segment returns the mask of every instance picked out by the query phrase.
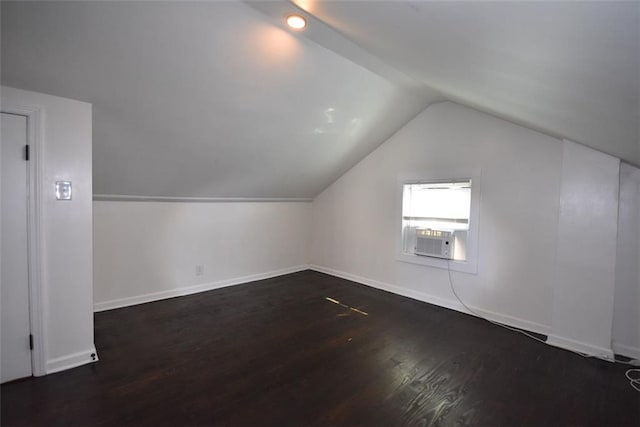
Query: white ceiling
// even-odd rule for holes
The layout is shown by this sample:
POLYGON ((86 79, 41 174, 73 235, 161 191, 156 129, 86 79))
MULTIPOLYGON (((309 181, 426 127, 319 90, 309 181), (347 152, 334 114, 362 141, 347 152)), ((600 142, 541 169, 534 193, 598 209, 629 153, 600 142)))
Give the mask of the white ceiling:
POLYGON ((311 13, 390 65, 450 98, 557 136, 569 138, 635 163, 640 163, 640 1, 616 2, 563 2, 543 1, 525 2, 337 1, 294 0, 297 5, 311 13))
POLYGON ((428 101, 303 37, 292 35, 246 4, 235 2, 168 3, 162 2, 25 2, 2 2, 2 84, 91 102, 94 107, 94 194, 193 197, 312 198, 425 107, 428 101))
POLYGON ((640 163, 640 2, 403 2, 294 0, 299 7, 310 12, 310 27, 298 35, 283 29, 283 15, 296 7, 289 2, 148 2, 2 2, 2 84, 83 100, 94 104, 94 194, 190 197, 312 198, 430 103, 442 99, 452 99, 556 136, 572 139, 635 163, 640 163))

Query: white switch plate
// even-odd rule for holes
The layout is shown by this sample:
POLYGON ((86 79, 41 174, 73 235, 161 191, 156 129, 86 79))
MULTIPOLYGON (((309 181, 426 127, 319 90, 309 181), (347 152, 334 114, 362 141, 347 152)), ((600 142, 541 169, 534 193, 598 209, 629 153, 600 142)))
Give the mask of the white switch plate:
POLYGON ((72 200, 72 183, 68 181, 56 181, 55 185, 56 189, 56 200, 72 200))

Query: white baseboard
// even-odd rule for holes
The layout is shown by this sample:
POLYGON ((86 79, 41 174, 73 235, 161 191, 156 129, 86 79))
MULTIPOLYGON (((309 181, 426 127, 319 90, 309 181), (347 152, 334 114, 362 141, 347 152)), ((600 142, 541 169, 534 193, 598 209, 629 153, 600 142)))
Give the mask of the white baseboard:
MULTIPOLYGON (((510 316, 478 308, 473 306, 469 306, 474 312, 483 317, 502 324, 542 334, 548 336, 547 343, 553 346, 589 355, 610 361, 614 361, 614 354, 612 349, 600 347, 551 334, 551 330, 549 326, 510 316)), ((310 264, 309 269, 349 280, 386 291, 467 314, 474 315, 462 305, 459 301, 446 299, 421 292, 374 280, 329 268, 310 264)), ((619 352, 624 355, 638 349, 618 345, 618 348, 628 350, 619 352)))
MULTIPOLYGON (((459 301, 435 296, 422 292, 370 279, 333 269, 316 265, 310 265, 309 269, 352 281, 399 295, 471 315, 476 315, 465 308, 459 301)), ((483 317, 502 324, 529 331, 545 335, 549 335, 550 331, 549 326, 499 313, 483 309, 473 306, 469 306, 474 312, 483 317)))
POLYGON ((603 347, 597 346, 557 335, 552 334, 548 336, 547 344, 560 348, 592 356, 609 361, 614 361, 614 354, 612 349, 603 347))
POLYGON ((616 354, 624 356, 633 359, 640 360, 640 348, 626 345, 618 343, 614 341, 612 344, 613 352, 616 354))
POLYGON ((97 352, 94 345, 90 349, 80 352, 57 358, 46 361, 46 374, 49 374, 69 369, 98 361, 97 352), (92 357, 93 354, 96 357, 92 357))
MULTIPOLYGON (((152 293, 131 297, 95 303, 93 311, 98 312, 181 296, 187 295, 279 276, 309 269, 417 300, 471 315, 475 315, 462 305, 459 301, 435 296, 422 292, 363 277, 349 273, 317 265, 300 265, 288 268, 193 286, 152 293)), ((613 350, 581 342, 551 334, 551 330, 549 326, 519 318, 471 306, 472 311, 485 318, 510 326, 548 336, 547 343, 556 347, 591 355, 608 360, 613 360, 613 353, 640 359, 640 349, 615 343, 613 345, 613 350)), ((63 358, 53 360, 47 363, 47 373, 54 372, 90 362, 86 360, 85 352, 63 358), (72 359, 77 356, 80 361, 74 365, 72 359)))
POLYGON ((212 290, 221 288, 270 278, 301 271, 309 269, 309 265, 301 265, 278 270, 235 278, 186 287, 145 294, 136 296, 94 303, 94 312, 99 312, 119 308, 150 302, 212 290))

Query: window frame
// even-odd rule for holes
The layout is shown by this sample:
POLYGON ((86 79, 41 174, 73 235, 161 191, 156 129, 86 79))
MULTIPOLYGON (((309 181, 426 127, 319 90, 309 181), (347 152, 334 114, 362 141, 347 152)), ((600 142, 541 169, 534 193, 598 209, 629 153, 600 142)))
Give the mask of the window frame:
POLYGON ((473 274, 477 274, 478 264, 479 233, 481 182, 481 173, 480 169, 472 170, 467 169, 458 171, 450 170, 439 173, 435 171, 398 175, 398 180, 396 194, 396 215, 395 220, 396 260, 409 263, 462 272, 473 274), (452 182, 471 179, 471 192, 469 225, 466 250, 467 260, 449 260, 406 253, 403 249, 403 194, 404 186, 408 184, 423 184, 443 182, 452 182))

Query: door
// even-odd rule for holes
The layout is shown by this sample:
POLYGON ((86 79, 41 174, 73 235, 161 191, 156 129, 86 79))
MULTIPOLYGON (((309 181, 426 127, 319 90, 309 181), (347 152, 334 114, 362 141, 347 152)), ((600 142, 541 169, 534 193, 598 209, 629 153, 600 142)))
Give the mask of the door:
POLYGON ((24 116, 2 113, 0 125, 1 207, 1 217, 0 314, 0 371, 1 383, 32 375, 30 341, 29 298, 27 228, 28 203, 27 182, 28 167, 26 159, 27 131, 27 120, 24 116))

